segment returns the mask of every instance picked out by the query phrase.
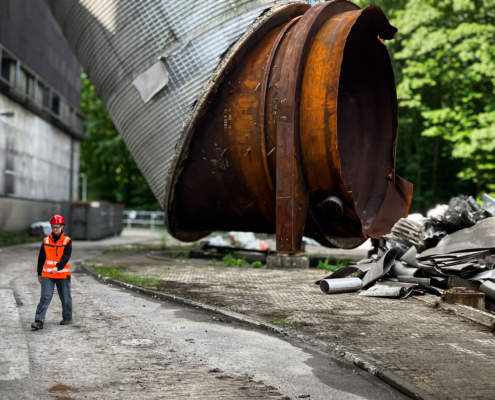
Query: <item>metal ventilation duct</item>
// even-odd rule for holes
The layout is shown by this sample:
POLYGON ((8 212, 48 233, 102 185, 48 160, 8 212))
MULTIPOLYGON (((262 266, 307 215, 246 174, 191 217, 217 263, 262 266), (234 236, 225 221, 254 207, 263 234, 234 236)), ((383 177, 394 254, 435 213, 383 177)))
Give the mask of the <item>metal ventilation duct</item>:
POLYGON ((74 52, 85 70, 156 197, 161 200, 164 194, 165 179, 184 121, 190 113, 200 91, 215 70, 222 56, 263 12, 276 4, 275 0, 211 0, 207 1, 139 0, 45 0, 49 6, 74 52))
POLYGON ((234 230, 276 233, 279 254, 299 255, 303 233, 325 245, 346 248, 356 247, 369 237, 377 238, 387 233, 398 219, 407 215, 412 196, 412 185, 395 174, 395 150, 398 126, 397 99, 391 62, 383 40, 393 38, 398 29, 390 25, 380 8, 373 6, 361 9, 350 1, 336 0, 320 3, 313 7, 301 2, 245 1, 174 2, 165 0, 132 1, 128 0, 46 0, 157 198, 162 197, 167 227, 173 236, 184 241, 194 241, 214 230, 234 230))

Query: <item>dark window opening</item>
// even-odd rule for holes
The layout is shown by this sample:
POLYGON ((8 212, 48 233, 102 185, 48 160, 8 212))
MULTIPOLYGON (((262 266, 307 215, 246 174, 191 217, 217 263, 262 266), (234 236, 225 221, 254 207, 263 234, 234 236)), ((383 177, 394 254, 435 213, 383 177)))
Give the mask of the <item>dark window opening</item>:
POLYGON ((52 97, 52 105, 51 109, 55 114, 60 115, 60 99, 57 95, 53 94, 52 97))

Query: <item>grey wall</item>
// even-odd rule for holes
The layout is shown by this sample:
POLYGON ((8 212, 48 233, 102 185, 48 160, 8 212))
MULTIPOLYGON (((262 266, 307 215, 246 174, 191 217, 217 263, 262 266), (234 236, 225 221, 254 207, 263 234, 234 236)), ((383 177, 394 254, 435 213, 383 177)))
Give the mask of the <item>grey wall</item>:
MULTIPOLYGON (((14 112, 12 117, 0 116, 0 195, 14 197, 37 200, 62 201, 67 200, 71 197, 70 180, 71 145, 73 150, 72 187, 72 198, 77 200, 79 168, 79 142, 69 136, 59 129, 4 95, 0 95, 0 111, 14 112)), ((6 214, 6 210, 0 208, 0 215, 6 214)))
POLYGON ((0 234, 4 232, 23 231, 27 230, 31 223, 39 221, 48 221, 53 214, 61 213, 61 203, 53 202, 47 202, 0 197, 0 234))
POLYGON ((23 62, 37 73, 77 107, 80 102, 80 66, 77 60, 45 2, 40 0, 0 0, 0 43, 4 45, 18 57, 23 62))

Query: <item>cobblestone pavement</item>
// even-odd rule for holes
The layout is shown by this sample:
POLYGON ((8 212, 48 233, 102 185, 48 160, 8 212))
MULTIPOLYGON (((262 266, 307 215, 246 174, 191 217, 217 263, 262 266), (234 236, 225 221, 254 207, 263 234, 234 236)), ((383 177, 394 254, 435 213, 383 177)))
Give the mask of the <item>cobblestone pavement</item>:
POLYGON ((161 261, 147 257, 145 253, 121 253, 106 254, 93 260, 96 264, 122 266, 130 274, 138 274, 142 277, 159 278, 163 283, 160 290, 212 304, 223 305, 232 310, 269 321, 280 326, 314 334, 323 339, 343 344, 351 351, 415 384, 439 399, 493 399, 495 387, 493 376, 495 372, 495 338, 489 330, 468 320, 431 308, 416 298, 401 300, 358 297, 355 293, 331 295, 322 295, 314 282, 325 275, 327 271, 315 270, 270 270, 247 267, 238 268, 213 266, 199 260, 177 260, 161 261))

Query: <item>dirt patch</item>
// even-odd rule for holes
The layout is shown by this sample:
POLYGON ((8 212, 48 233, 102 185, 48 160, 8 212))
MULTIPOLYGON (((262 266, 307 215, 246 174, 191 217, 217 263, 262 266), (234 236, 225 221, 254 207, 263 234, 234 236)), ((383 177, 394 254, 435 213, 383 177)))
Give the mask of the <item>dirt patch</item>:
POLYGON ((56 393, 72 391, 76 390, 67 385, 59 383, 48 389, 49 392, 56 393))

